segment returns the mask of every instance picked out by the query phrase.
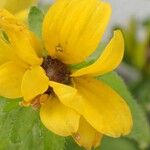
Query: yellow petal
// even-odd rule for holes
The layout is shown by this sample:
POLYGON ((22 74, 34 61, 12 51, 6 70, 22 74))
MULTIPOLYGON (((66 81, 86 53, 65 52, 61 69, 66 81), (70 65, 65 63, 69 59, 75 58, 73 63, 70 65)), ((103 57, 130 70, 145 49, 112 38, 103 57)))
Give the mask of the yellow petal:
POLYGON ((0 32, 1 36, 0 34, 0 65, 1 65, 9 61, 12 61, 17 63, 20 64, 26 68, 29 66, 23 61, 19 58, 15 52, 14 47, 12 47, 12 46, 5 38, 3 34, 3 33, 0 32))
POLYGON ((80 78, 75 80, 76 84, 76 87, 82 97, 81 100, 82 105, 81 110, 79 107, 78 111, 82 110, 81 115, 83 112, 83 115, 90 124, 98 131, 109 136, 117 137, 121 135, 126 135, 131 131, 132 123, 132 118, 130 110, 126 102, 112 89, 103 82, 102 81, 98 81, 94 79, 86 78, 80 78), (82 108, 83 107, 87 109, 89 111, 83 111, 82 108))
POLYGON ((79 63, 81 62, 91 54, 97 47, 102 37, 108 23, 108 21, 110 17, 111 12, 111 8, 109 4, 107 3, 102 2, 99 0, 64 0, 56 1, 52 7, 49 10, 44 20, 43 27, 43 36, 46 48, 51 56, 56 57, 63 61, 64 63, 71 64, 79 63))
POLYGON ((79 127, 77 133, 73 135, 74 138, 77 143, 81 146, 85 147, 87 149, 85 150, 90 150, 94 147, 95 148, 100 145, 101 140, 102 138, 102 134, 98 133, 82 116, 80 119, 79 127))
POLYGON ((75 92, 71 94, 71 89, 75 90, 69 86, 60 84, 53 84, 52 86, 54 91, 59 98, 61 102, 65 105, 74 109, 80 114, 84 116, 84 117, 91 125, 93 127, 99 132, 106 135, 114 137, 118 137, 121 135, 126 135, 131 131, 132 125, 132 118, 130 110, 128 106, 122 97, 121 97, 112 89, 103 82, 102 81, 98 81, 94 79, 84 77, 84 78, 79 77, 81 78, 75 79, 76 90, 77 88, 78 92, 78 95, 77 93, 75 97, 75 92))
POLYGON ((8 43, 1 38, 0 39, 0 65, 1 65, 11 60, 15 59, 15 56, 13 52, 13 48, 10 47, 8 43))
POLYGON ((8 12, 5 10, 1 10, 0 13, 0 26, 1 30, 5 31, 7 34, 11 44, 14 48, 16 55, 22 59, 25 62, 31 65, 40 65, 42 63, 42 59, 41 59, 37 56, 36 51, 34 48, 35 46, 34 47, 32 40, 35 37, 31 35, 34 33, 32 33, 22 24, 15 19, 13 15, 12 15, 8 12))
POLYGON ((24 68, 17 63, 17 64, 13 62, 9 62, 0 66, 0 96, 1 96, 13 99, 16 98, 22 97, 21 90, 21 84, 23 76, 25 72, 25 68, 24 68))
POLYGON ((43 54, 45 51, 43 47, 42 41, 38 38, 36 37, 34 33, 31 32, 31 39, 30 39, 33 46, 35 50, 37 55, 39 56, 37 57, 43 57, 43 54))
POLYGON ((0 18, 2 22, 2 19, 6 18, 4 19, 11 19, 9 18, 14 19, 15 19, 14 15, 13 15, 6 10, 2 8, 0 8, 0 18))
POLYGON ((66 101, 70 101, 73 97, 74 99, 74 97, 77 93, 77 90, 74 88, 70 86, 56 82, 52 81, 49 81, 50 86, 51 86, 56 94, 58 93, 59 95, 58 96, 62 98, 62 96, 64 100, 65 99, 66 101))
POLYGON ((5 2, 6 1, 2 0, 0 2, 0 9, 4 8, 5 4, 5 2))
POLYGON ((34 4, 37 3, 38 0, 0 0, 3 1, 3 2, 4 3, 0 2, 0 7, 6 8, 8 10, 12 13, 15 13, 24 9, 25 9, 34 4))
POLYGON ((76 132, 78 128, 79 122, 80 117, 78 113, 76 113, 73 109, 69 109, 71 108, 65 106, 61 103, 59 101, 56 97, 50 97, 41 107, 40 111, 40 115, 42 123, 50 130, 55 133, 61 136, 67 136, 71 135, 76 132))
POLYGON ((21 11, 20 11, 17 13, 15 13, 16 18, 21 21, 26 23, 28 18, 29 10, 30 9, 25 9, 21 11))
POLYGON ((124 40, 122 34, 119 30, 118 30, 114 32, 114 35, 110 42, 104 50, 103 52, 97 61, 91 65, 87 67, 81 69, 73 73, 72 76, 80 76, 89 74, 96 75, 101 75, 109 72, 115 69, 120 63, 123 57, 124 51, 124 40))
POLYGON ((36 50, 34 49, 34 45, 32 45, 32 43, 30 39, 32 38, 29 32, 27 31, 15 31, 9 30, 9 35, 12 45, 14 45, 15 50, 17 55, 24 61, 30 65, 41 65, 42 61, 42 58, 39 58, 37 54, 36 55, 36 50))
POLYGON ((36 66, 34 67, 33 67, 29 70, 26 71, 23 77, 22 85, 21 88, 22 94, 24 98, 25 101, 29 101, 33 99, 35 97, 40 94, 43 94, 48 88, 49 80, 44 71, 40 66, 36 66))

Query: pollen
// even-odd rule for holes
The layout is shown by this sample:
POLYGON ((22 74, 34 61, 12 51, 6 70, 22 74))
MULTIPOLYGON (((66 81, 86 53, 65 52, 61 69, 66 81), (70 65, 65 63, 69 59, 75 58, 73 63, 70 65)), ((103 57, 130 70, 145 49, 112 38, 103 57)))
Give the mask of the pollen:
POLYGON ((51 81, 53 81, 65 84, 69 84, 70 82, 70 72, 68 67, 64 63, 57 59, 54 59, 49 56, 45 58, 44 59, 44 60, 42 64, 43 69, 45 70, 46 74, 51 81))

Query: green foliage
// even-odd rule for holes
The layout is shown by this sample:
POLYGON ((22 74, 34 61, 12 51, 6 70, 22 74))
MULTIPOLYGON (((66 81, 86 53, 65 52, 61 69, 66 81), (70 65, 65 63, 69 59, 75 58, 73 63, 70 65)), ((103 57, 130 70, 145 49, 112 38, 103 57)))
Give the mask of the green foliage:
POLYGON ((15 149, 22 150, 29 150, 27 149, 34 150, 49 150, 47 149, 54 150, 63 150, 64 148, 65 143, 65 139, 56 135, 55 135, 46 129, 41 123, 39 117, 39 113, 31 108, 20 107, 19 104, 19 100, 8 100, 3 98, 3 100, 1 97, 0 104, 0 150, 17 150, 15 149))
POLYGON ((150 93, 149 95, 150 89, 149 91, 150 87, 150 78, 144 78, 141 82, 136 85, 136 87, 134 87, 132 91, 133 91, 134 95, 137 97, 138 101, 145 110, 146 111, 150 121, 150 93))
POLYGON ((121 29, 123 33, 125 41, 125 56, 124 58, 126 62, 127 63, 140 70, 144 72, 143 73, 149 74, 150 69, 149 66, 149 60, 148 55, 149 55, 150 31, 149 20, 148 20, 143 24, 145 25, 141 25, 138 21, 133 18, 132 18, 127 28, 119 27, 119 29, 121 29), (143 39, 139 39, 138 37, 138 33, 140 29, 141 26, 145 32, 146 33, 144 38, 143 39))
POLYGON ((136 143, 135 142, 128 139, 122 138, 117 139, 105 137, 103 140, 102 144, 100 148, 100 149, 98 148, 97 150, 99 149, 100 150, 139 150, 139 149, 136 143))
POLYGON ((28 23, 31 31, 32 31, 39 37, 41 37, 42 21, 43 23, 44 16, 43 12, 41 10, 34 6, 34 7, 31 8, 28 16, 28 23))
POLYGON ((84 150, 84 148, 82 148, 76 144, 74 140, 71 138, 66 138, 66 142, 65 149, 63 150, 84 150))
POLYGON ((145 20, 144 20, 143 24, 147 29, 147 30, 149 33, 150 35, 150 16, 145 20))

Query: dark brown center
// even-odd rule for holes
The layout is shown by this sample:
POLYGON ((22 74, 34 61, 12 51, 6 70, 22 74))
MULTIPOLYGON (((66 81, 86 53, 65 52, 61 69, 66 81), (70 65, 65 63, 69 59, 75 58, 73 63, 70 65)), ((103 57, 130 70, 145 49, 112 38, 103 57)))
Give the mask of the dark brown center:
POLYGON ((46 73, 46 74, 51 81, 53 81, 65 84, 69 84, 70 82, 70 72, 67 66, 68 65, 66 65, 57 59, 54 59, 49 56, 45 58, 44 59, 44 60, 42 64, 42 66, 44 69, 46 73))

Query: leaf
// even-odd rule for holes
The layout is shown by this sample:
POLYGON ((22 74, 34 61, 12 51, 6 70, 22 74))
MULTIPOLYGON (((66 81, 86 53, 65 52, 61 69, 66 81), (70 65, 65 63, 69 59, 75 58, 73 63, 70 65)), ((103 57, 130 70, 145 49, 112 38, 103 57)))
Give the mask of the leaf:
POLYGON ((119 138, 117 139, 105 137, 103 140, 101 147, 96 149, 97 150, 139 150, 139 149, 136 143, 128 139, 123 138, 119 138))
POLYGON ((138 99, 138 100, 142 106, 144 106, 147 111, 150 112, 150 94, 149 93, 150 89, 149 91, 150 87, 150 79, 148 78, 147 80, 146 76, 142 81, 137 84, 136 87, 133 88, 133 91, 136 96, 138 99))
POLYGON ((0 149, 5 150, 14 150, 18 149, 25 150, 29 149, 32 150, 49 150, 47 149, 54 150, 63 150, 65 145, 65 138, 61 137, 58 136, 52 133, 43 126, 40 120, 38 111, 36 111, 29 107, 28 108, 22 107, 19 106, 19 100, 9 100, 2 98, 0 100, 0 149))
POLYGON ((150 140, 150 127, 149 127, 147 119, 145 114, 141 107, 138 104, 133 98, 129 92, 128 91, 122 79, 114 72, 113 72, 97 78, 104 81, 120 94, 128 104, 131 110, 133 119, 133 124, 134 122, 132 133, 127 137, 135 140, 140 144, 140 147, 144 148, 149 144, 150 140))
POLYGON ((41 37, 42 21, 43 23, 44 16, 43 12, 41 10, 34 6, 34 7, 31 8, 28 16, 28 22, 30 30, 36 34, 38 36, 36 37, 41 37))
POLYGON ((70 137, 68 138, 66 138, 66 145, 64 146, 66 146, 64 150, 83 150, 85 149, 76 144, 74 140, 70 137))

